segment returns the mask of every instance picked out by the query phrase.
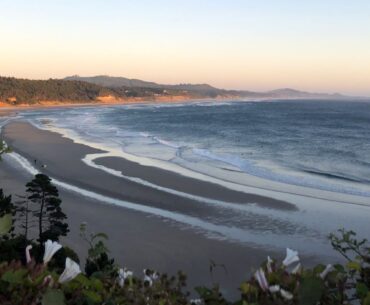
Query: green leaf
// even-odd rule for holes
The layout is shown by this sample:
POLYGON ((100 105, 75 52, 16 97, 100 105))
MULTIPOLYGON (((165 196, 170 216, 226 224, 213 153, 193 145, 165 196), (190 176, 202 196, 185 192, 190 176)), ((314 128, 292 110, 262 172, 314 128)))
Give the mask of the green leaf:
POLYGON ((85 287, 91 286, 90 285, 90 280, 85 276, 86 275, 80 274, 75 278, 75 281, 77 281, 82 285, 85 287))
POLYGON ((45 293, 42 298, 42 305, 65 305, 65 299, 64 294, 61 290, 57 289, 48 289, 45 293))
POLYGON ((359 297, 360 298, 362 299, 366 297, 369 291, 368 286, 367 288, 366 284, 358 282, 356 285, 356 291, 359 297))
POLYGON ((345 273, 345 271, 344 267, 340 264, 335 264, 334 266, 335 270, 336 270, 341 273, 345 273))
POLYGON ((16 284, 21 284, 23 281, 24 277, 27 273, 27 270, 21 269, 20 270, 14 271, 8 271, 3 274, 1 278, 1 280, 9 283, 16 284))
POLYGON ((370 292, 369 292, 366 297, 363 301, 362 305, 370 305, 370 292))
POLYGON ((349 270, 353 270, 360 271, 361 270, 361 266, 359 262, 353 261, 351 261, 347 263, 347 268, 351 269, 349 270))
POLYGON ((95 303, 101 303, 102 301, 102 299, 100 295, 93 291, 84 290, 83 293, 89 300, 95 303))
POLYGON ((8 233, 11 228, 12 224, 12 216, 11 214, 7 214, 0 218, 0 235, 4 235, 4 234, 8 233))
POLYGON ((97 290, 103 290, 103 288, 104 288, 102 283, 99 279, 95 278, 92 278, 91 280, 91 284, 94 289, 97 290))
POLYGON ((298 292, 299 304, 306 305, 315 305, 318 303, 321 298, 324 291, 324 285, 323 281, 319 278, 315 276, 311 276, 303 279, 298 292))

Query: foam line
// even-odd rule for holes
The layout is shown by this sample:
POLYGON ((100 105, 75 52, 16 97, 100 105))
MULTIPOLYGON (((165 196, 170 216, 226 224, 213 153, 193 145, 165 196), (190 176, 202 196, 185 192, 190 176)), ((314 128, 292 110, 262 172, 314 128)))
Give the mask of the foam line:
MULTIPOLYGON (((143 166, 159 167, 159 168, 177 173, 184 176, 203 181, 217 184, 229 189, 246 193, 247 194, 251 192, 265 196, 267 191, 269 192, 268 196, 279 200, 292 201, 284 196, 287 195, 300 196, 322 200, 346 203, 358 205, 369 205, 366 203, 357 203, 349 200, 333 199, 323 194, 322 196, 309 193, 295 192, 267 187, 262 187, 250 184, 233 182, 204 174, 195 170, 184 167, 177 164, 147 157, 139 156, 125 152, 122 148, 113 142, 109 145, 105 145, 91 141, 86 140, 76 132, 72 130, 51 125, 46 126, 39 124, 33 120, 29 119, 27 121, 34 126, 39 129, 45 130, 57 133, 66 138, 70 139, 75 143, 84 145, 106 152, 106 154, 95 155, 95 159, 103 156, 118 157, 137 163, 143 166)), ((148 134, 140 134, 145 137, 147 136, 152 137, 148 134)), ((321 189, 325 192, 332 192, 332 191, 321 189)), ((315 189, 305 187, 308 190, 313 190, 315 189)), ((111 169, 108 170, 112 174, 111 169)), ((354 194, 346 194, 350 196, 354 194)), ((366 197, 367 194, 362 194, 366 197)), ((94 158, 90 160, 92 162, 94 158)))
MULTIPOLYGON (((57 179, 52 179, 52 183, 66 190, 76 193, 85 197, 105 203, 139 212, 156 216, 162 218, 168 219, 206 232, 213 233, 212 237, 217 239, 235 241, 244 243, 257 242, 257 238, 253 241, 253 235, 243 230, 236 227, 230 227, 222 225, 218 225, 208 222, 207 222, 195 217, 182 214, 157 208, 130 202, 106 196, 66 183, 57 179)), ((33 175, 40 173, 36 168, 31 165, 29 161, 20 155, 14 152, 6 156, 11 158, 30 174, 33 175)))
POLYGON ((152 183, 147 181, 140 178, 123 175, 122 172, 97 164, 93 161, 98 158, 109 157, 110 153, 101 153, 97 154, 88 154, 81 160, 86 164, 91 167, 104 171, 114 176, 128 180, 137 183, 141 184, 154 189, 182 197, 196 201, 209 204, 213 206, 217 206, 226 209, 230 208, 243 211, 250 212, 250 204, 256 204, 254 203, 245 203, 249 205, 240 204, 218 200, 212 199, 183 192, 161 186, 152 183))

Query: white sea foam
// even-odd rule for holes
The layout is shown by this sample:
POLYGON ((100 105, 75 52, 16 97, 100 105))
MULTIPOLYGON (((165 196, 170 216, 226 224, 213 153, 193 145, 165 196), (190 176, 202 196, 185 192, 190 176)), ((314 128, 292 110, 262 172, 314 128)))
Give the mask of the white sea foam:
MULTIPOLYGON (((120 171, 112 169, 102 165, 97 164, 93 161, 99 158, 109 157, 112 154, 108 153, 102 153, 100 154, 89 154, 84 157, 82 161, 89 166, 103 171, 112 175, 118 177, 155 189, 178 196, 190 199, 195 201, 204 203, 226 209, 233 209, 243 211, 250 211, 250 205, 243 204, 239 204, 212 199, 183 192, 161 186, 152 183, 140 178, 123 175, 120 171)), ((254 204, 253 202, 249 202, 249 204, 254 204)))
MULTIPOLYGON (((262 241, 254 234, 242 229, 232 226, 233 227, 211 223, 195 217, 154 207, 138 204, 107 196, 69 184, 57 179, 52 178, 52 183, 64 189, 94 200, 107 204, 115 205, 120 207, 170 220, 201 231, 208 236, 216 239, 233 241, 245 243, 255 243, 261 245, 266 245, 279 247, 281 246, 277 239, 272 236, 269 239, 265 234, 265 239, 262 241)), ((40 172, 32 166, 30 162, 22 156, 13 152, 6 157, 10 158, 30 174, 35 175, 40 172)), ((288 236, 286 240, 290 240, 288 236)), ((114 174, 118 174, 115 171, 114 174)), ((292 243, 294 238, 292 237, 292 243)))
POLYGON ((308 176, 298 175, 299 173, 288 175, 281 174, 281 172, 273 172, 266 168, 257 165, 250 161, 234 155, 224 154, 216 154, 208 150, 202 149, 193 149, 194 153, 206 158, 226 163, 234 166, 248 174, 270 180, 289 184, 318 189, 341 193, 345 193, 359 196, 370 197, 370 192, 347 186, 337 184, 333 184, 317 179, 312 179, 308 176))
MULTIPOLYGON (((250 180, 246 183, 239 180, 230 180, 226 177, 220 178, 212 174, 213 170, 210 172, 197 171, 203 167, 198 164, 196 169, 190 166, 191 165, 181 158, 179 163, 167 160, 155 159, 152 157, 129 153, 123 150, 122 140, 108 138, 103 136, 104 132, 101 130, 102 136, 96 135, 97 129, 83 128, 84 132, 82 136, 77 130, 70 129, 75 122, 66 122, 62 123, 63 127, 57 127, 60 123, 54 122, 52 117, 47 118, 53 123, 47 124, 41 124, 36 120, 30 118, 29 122, 38 128, 56 132, 67 138, 71 139, 76 143, 82 144, 102 151, 109 152, 109 156, 123 158, 141 165, 157 167, 165 170, 172 171, 187 177, 217 184, 232 190, 240 191, 246 193, 253 193, 278 199, 288 201, 292 200, 286 194, 300 195, 310 197, 327 199, 331 200, 332 195, 326 192, 343 192, 343 188, 339 187, 323 187, 310 184, 299 176, 300 183, 297 183, 296 177, 285 177, 281 175, 256 166, 247 160, 232 156, 218 155, 206 150, 193 149, 194 154, 206 157, 210 160, 215 160, 233 165, 252 177, 258 177, 281 183, 285 183, 286 187, 278 186, 274 186, 270 182, 268 187, 264 186, 260 187, 261 183, 257 184, 253 182, 250 185, 250 180), (309 188, 289 190, 289 185, 295 185, 309 188), (311 188, 313 187, 324 192, 321 194, 311 188), (89 133, 94 130, 94 134, 89 133)), ((164 140, 160 138, 161 143, 148 133, 137 133, 137 137, 144 137, 151 138, 159 144, 175 149, 175 156, 182 156, 178 153, 183 147, 173 143, 168 143, 164 140)), ((348 194, 353 195, 370 196, 366 191, 362 192, 357 190, 348 189, 348 194)), ((336 201, 352 202, 356 202, 356 199, 350 198, 347 199, 338 197, 336 201)), ((86 113, 87 120, 95 115, 86 113)), ((129 132, 131 138, 135 139, 135 136, 129 132)), ((95 159, 102 156, 96 155, 95 159)), ((110 129, 109 134, 113 133, 110 129)), ((94 158, 89 161, 93 162, 94 158)), ((100 111, 107 111, 103 109, 100 111)))

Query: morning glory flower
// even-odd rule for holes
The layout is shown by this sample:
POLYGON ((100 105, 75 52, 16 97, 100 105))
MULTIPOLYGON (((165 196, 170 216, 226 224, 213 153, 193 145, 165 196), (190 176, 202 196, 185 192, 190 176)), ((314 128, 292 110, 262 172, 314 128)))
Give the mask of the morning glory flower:
POLYGON ((32 260, 30 254, 30 250, 32 249, 32 245, 28 245, 25 250, 26 260, 26 261, 28 265, 31 261, 32 260))
POLYGON ((292 294, 289 292, 283 289, 280 289, 280 293, 283 298, 287 300, 291 300, 293 298, 293 294, 292 294))
POLYGON ((292 274, 296 274, 300 272, 301 266, 301 265, 299 262, 293 269, 291 272, 292 274))
POLYGON ((118 273, 118 279, 120 287, 124 287, 124 283, 126 279, 133 276, 133 272, 128 270, 125 268, 123 269, 121 268, 118 273))
POLYGON ((157 272, 153 272, 147 269, 145 269, 143 270, 144 276, 144 282, 148 282, 150 287, 151 285, 152 287, 153 281, 154 281, 158 279, 159 278, 159 274, 157 272))
POLYGON ((288 248, 286 250, 286 256, 283 262, 283 265, 287 267, 288 266, 295 262, 298 262, 300 260, 298 256, 298 252, 288 248))
POLYGON ((270 257, 269 255, 267 258, 267 263, 266 265, 268 273, 272 273, 272 265, 273 261, 270 257))
POLYGON ((45 250, 44 254, 43 261, 45 265, 49 262, 55 253, 62 248, 62 245, 57 242, 52 242, 51 240, 47 240, 44 245, 45 246, 45 250))
POLYGON ((58 281, 62 284, 63 283, 70 281, 76 277, 80 272, 81 274, 80 266, 75 262, 68 257, 66 259, 65 268, 63 272, 60 276, 58 281))
POLYGON ((258 282, 259 285, 263 291, 264 291, 268 290, 269 286, 264 272, 262 268, 259 268, 255 273, 255 277, 258 282))
POLYGON ((333 268, 331 264, 328 264, 324 270, 323 269, 323 273, 322 271, 319 276, 320 276, 321 279, 325 279, 325 278, 327 275, 332 269, 333 268))
POLYGON ((280 286, 278 285, 271 285, 273 286, 269 286, 269 290, 271 293, 275 293, 280 291, 280 286))

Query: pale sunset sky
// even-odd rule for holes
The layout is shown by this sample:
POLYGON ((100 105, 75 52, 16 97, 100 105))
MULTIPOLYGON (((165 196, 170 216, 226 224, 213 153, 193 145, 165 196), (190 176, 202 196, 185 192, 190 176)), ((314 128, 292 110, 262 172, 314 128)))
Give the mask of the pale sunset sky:
POLYGON ((86 76, 102 74, 135 78, 163 83, 206 83, 223 88, 232 89, 267 90, 286 87, 319 92, 337 92, 359 95, 370 95, 370 0, 200 0, 120 0, 0 0, 0 75, 36 79, 59 78, 75 74, 86 76))

